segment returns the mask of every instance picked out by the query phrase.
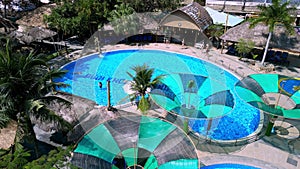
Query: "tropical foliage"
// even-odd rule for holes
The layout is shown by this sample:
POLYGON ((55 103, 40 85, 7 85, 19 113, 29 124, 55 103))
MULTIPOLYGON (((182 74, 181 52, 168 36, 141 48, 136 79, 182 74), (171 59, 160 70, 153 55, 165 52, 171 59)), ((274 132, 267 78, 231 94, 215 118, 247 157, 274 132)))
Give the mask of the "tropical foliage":
POLYGON ((140 12, 149 12, 166 11, 171 11, 179 7, 181 1, 179 0, 124 0, 123 2, 130 5, 135 11, 140 12))
POLYGON ((82 38, 83 38, 87 35, 91 36, 98 28, 98 26, 102 24, 107 21, 107 17, 109 12, 112 8, 108 0, 103 2, 94 0, 78 0, 73 2, 69 0, 63 0, 58 6, 57 8, 53 9, 51 15, 44 17, 45 22, 48 23, 49 27, 56 30, 60 33, 66 36, 70 36, 77 35, 82 38))
POLYGON ((269 33, 265 49, 261 63, 262 64, 264 64, 270 41, 273 33, 276 26, 280 24, 284 26, 289 34, 294 32, 293 24, 295 21, 295 15, 296 7, 290 5, 289 2, 290 1, 272 0, 272 4, 268 6, 263 5, 259 5, 258 7, 260 11, 260 12, 257 18, 254 18, 250 20, 250 28, 251 28, 255 27, 258 23, 263 23, 268 26, 269 32, 269 33))
POLYGON ((135 75, 134 75, 129 72, 126 73, 132 78, 131 89, 134 93, 130 95, 130 100, 132 101, 138 99, 139 99, 138 108, 139 109, 143 112, 146 112, 150 107, 150 102, 149 98, 146 98, 147 91, 148 92, 157 84, 159 83, 164 76, 163 75, 159 75, 159 76, 153 78, 154 69, 152 68, 150 68, 145 64, 141 66, 136 66, 132 67, 132 69, 135 73, 135 75))
POLYGON ((117 5, 115 5, 115 9, 110 12, 108 20, 110 21, 110 23, 113 27, 116 34, 118 35, 122 34, 123 35, 132 35, 137 34, 138 26, 138 19, 139 19, 136 15, 132 14, 134 13, 134 9, 127 4, 121 3, 123 4, 117 5))
POLYGON ((214 25, 210 25, 207 30, 209 37, 214 45, 216 45, 214 46, 218 48, 220 47, 220 43, 221 41, 220 36, 224 34, 224 26, 221 24, 212 24, 214 25))
MULTIPOLYGON (((133 13, 133 11, 140 12, 168 11, 175 9, 180 5, 180 0, 126 0, 125 1, 119 0, 105 0, 101 1, 97 0, 78 0, 74 1, 70 0, 62 0, 58 2, 58 7, 54 9, 50 15, 44 17, 45 22, 48 24, 51 29, 54 29, 64 36, 72 36, 77 35, 82 38, 89 37, 99 28, 109 21, 116 20, 116 19, 133 13)), ((127 29, 129 29, 133 26, 128 24, 134 24, 137 22, 129 22, 133 20, 129 17, 126 21, 127 29)), ((126 32, 126 30, 124 31, 124 23, 121 22, 120 30, 126 32)))
POLYGON ((246 54, 250 53, 253 48, 254 48, 255 44, 253 41, 249 40, 248 41, 244 39, 240 39, 236 46, 235 47, 240 56, 239 60, 240 58, 241 60, 244 56, 245 57, 246 54))
POLYGON ((13 169, 39 169, 58 168, 56 169, 65 168, 69 168, 73 169, 77 168, 70 163, 72 148, 70 145, 69 147, 68 147, 64 149, 59 147, 56 149, 52 150, 46 155, 41 156, 37 159, 30 162, 28 160, 29 155, 30 157, 30 152, 23 150, 25 149, 20 149, 16 151, 13 152, 9 151, 4 154, 0 155, 0 168, 13 169))
MULTIPOLYGON (((0 116, 3 116, 5 120, 1 119, 1 127, 5 127, 5 125, 10 120, 17 120, 18 126, 15 143, 21 143, 25 141, 33 141, 34 146, 37 140, 33 128, 32 118, 44 122, 54 122, 61 127, 70 127, 70 124, 64 121, 61 117, 56 115, 48 106, 51 101, 60 101, 67 104, 70 103, 61 98, 54 95, 55 88, 59 86, 64 86, 64 84, 56 83, 53 78, 61 76, 65 73, 59 70, 50 69, 45 58, 40 55, 36 55, 32 52, 27 55, 21 53, 18 49, 11 45, 8 39, 6 45, 0 51, 0 96, 1 100, 0 105, 1 108, 0 112, 0 116)), ((16 149, 23 148, 20 146, 15 146, 16 149)), ((37 148, 35 145, 36 152, 37 154, 37 148)))

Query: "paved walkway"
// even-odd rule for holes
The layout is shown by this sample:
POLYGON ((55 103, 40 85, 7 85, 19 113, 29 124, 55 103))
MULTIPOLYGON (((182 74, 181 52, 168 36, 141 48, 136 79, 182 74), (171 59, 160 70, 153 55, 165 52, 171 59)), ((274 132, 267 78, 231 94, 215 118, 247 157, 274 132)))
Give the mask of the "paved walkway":
MULTIPOLYGON (((254 166, 264 169, 296 169, 300 168, 300 139, 299 137, 300 125, 299 121, 293 120, 284 120, 285 123, 276 123, 275 126, 278 125, 278 131, 269 137, 265 136, 257 141, 241 146, 216 144, 203 143, 197 144, 198 154, 200 158, 201 165, 209 165, 221 163, 236 163, 254 166), (293 132, 289 132, 290 128, 293 128, 293 132)), ((165 50, 187 54, 210 62, 216 64, 234 74, 238 77, 241 78, 251 74, 260 73, 273 73, 296 77, 300 77, 300 68, 295 66, 300 66, 300 58, 293 58, 292 64, 288 67, 275 65, 275 70, 266 72, 266 70, 261 70, 247 62, 238 60, 238 57, 224 54, 221 54, 220 50, 213 49, 206 53, 204 51, 190 47, 186 48, 182 48, 182 46, 173 44, 151 44, 141 47, 136 47, 140 49, 156 49, 165 50)), ((120 45, 115 46, 109 46, 106 50, 113 50, 131 48, 133 46, 120 45)), ((128 111, 136 111, 136 107, 128 107, 121 109, 128 111)), ((196 145, 198 140, 194 140, 196 145)))

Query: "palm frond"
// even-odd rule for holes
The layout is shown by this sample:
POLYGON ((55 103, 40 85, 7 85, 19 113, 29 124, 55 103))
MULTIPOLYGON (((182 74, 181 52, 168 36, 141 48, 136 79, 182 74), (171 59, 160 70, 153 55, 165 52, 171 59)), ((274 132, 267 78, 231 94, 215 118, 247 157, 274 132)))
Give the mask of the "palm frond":
POLYGON ((34 101, 36 105, 33 106, 30 112, 31 115, 37 119, 43 122, 50 122, 54 123, 60 128, 66 128, 70 129, 71 125, 71 124, 66 121, 61 117, 57 115, 54 111, 48 108, 43 102, 39 101, 34 101))
POLYGON ((39 100, 45 103, 50 104, 50 103, 55 101, 56 102, 60 103, 68 107, 70 107, 72 104, 73 103, 68 100, 61 97, 60 97, 53 95, 48 95, 40 98, 39 99, 39 100))
POLYGON ((6 127, 10 120, 9 116, 5 113, 0 111, 0 129, 6 127))

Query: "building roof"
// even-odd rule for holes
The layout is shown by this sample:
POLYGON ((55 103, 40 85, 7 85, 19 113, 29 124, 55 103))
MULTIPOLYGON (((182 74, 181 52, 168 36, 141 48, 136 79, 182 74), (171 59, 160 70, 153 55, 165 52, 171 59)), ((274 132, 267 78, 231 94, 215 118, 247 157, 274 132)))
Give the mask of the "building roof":
POLYGON ((166 26, 177 27, 182 28, 195 29, 203 31, 204 30, 213 23, 213 20, 203 6, 195 2, 193 2, 181 8, 175 10, 168 15, 161 21, 160 26, 166 26), (185 24, 184 21, 186 21, 187 22, 185 24), (189 23, 187 23, 188 20, 189 23))
MULTIPOLYGON (((241 39, 251 40, 254 41, 256 46, 263 47, 266 45, 268 35, 269 31, 268 32, 268 27, 263 24, 259 24, 253 28, 251 30, 249 27, 250 23, 249 22, 245 22, 240 25, 237 26, 230 29, 224 34, 220 37, 220 38, 224 40, 233 42, 237 42, 241 39)), ((289 35, 284 27, 280 25, 276 26, 271 39, 269 47, 278 48, 292 51, 296 52, 300 52, 300 33, 299 29, 295 27, 295 32, 293 35, 289 35)))
MULTIPOLYGON (((220 10, 225 12, 228 13, 241 13, 239 14, 254 13, 259 12, 259 9, 256 7, 259 5, 267 4, 271 4, 272 2, 272 0, 247 0, 244 4, 244 0, 206 0, 206 1, 205 5, 210 7, 216 10, 220 10)), ((299 0, 289 0, 291 5, 295 5, 297 8, 297 12, 298 18, 300 15, 300 5, 299 0)), ((288 0, 282 0, 284 2, 288 0)))

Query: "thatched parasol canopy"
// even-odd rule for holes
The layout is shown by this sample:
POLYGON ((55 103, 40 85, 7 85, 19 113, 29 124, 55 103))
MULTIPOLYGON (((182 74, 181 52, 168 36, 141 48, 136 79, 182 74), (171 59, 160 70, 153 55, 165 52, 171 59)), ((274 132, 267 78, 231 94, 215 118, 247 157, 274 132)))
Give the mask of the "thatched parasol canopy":
POLYGON ((52 37, 56 35, 57 33, 51 30, 40 27, 35 27, 23 32, 17 31, 17 30, 10 33, 9 36, 13 38, 15 38, 22 42, 26 44, 29 44, 35 41, 37 41, 52 37))
POLYGON ((40 27, 33 27, 35 28, 31 28, 28 32, 28 35, 33 37, 36 40, 42 40, 47 38, 52 37, 56 35, 57 35, 57 33, 51 30, 40 27))
MULTIPOLYGON (((220 37, 222 39, 228 41, 234 42, 238 42, 241 39, 250 40, 254 41, 256 46, 260 47, 264 47, 266 44, 269 31, 268 32, 268 27, 263 24, 259 24, 253 28, 251 29, 249 28, 250 22, 246 22, 239 25, 230 29, 224 34, 220 37)), ((275 28, 269 47, 275 48, 278 48, 292 51, 296 52, 300 52, 300 34, 296 31, 297 29, 295 28, 295 32, 293 35, 289 35, 286 31, 286 29, 282 26, 279 25, 275 28)))
POLYGON ((41 27, 46 28, 47 26, 47 25, 43 20, 44 15, 50 15, 52 10, 52 9, 56 7, 56 4, 48 4, 50 5, 45 5, 34 10, 30 12, 26 15, 20 19, 16 21, 17 24, 25 26, 34 27, 41 27))

